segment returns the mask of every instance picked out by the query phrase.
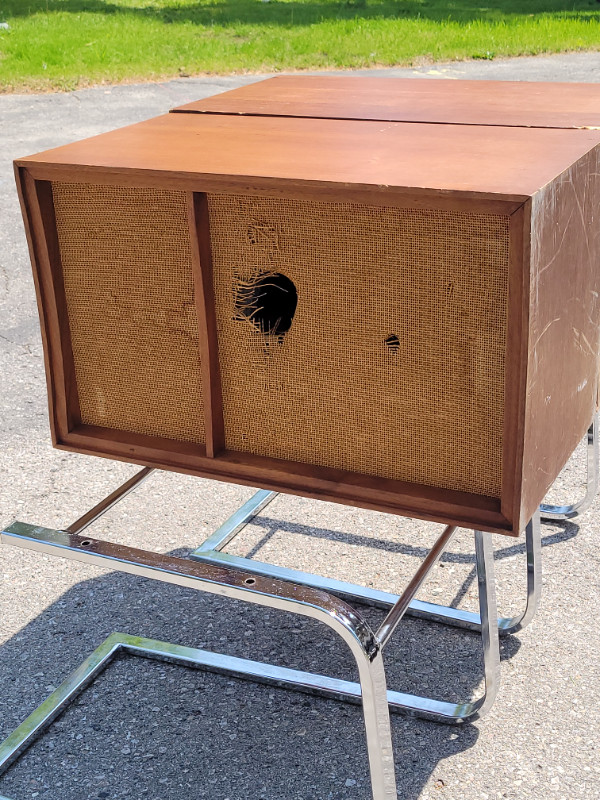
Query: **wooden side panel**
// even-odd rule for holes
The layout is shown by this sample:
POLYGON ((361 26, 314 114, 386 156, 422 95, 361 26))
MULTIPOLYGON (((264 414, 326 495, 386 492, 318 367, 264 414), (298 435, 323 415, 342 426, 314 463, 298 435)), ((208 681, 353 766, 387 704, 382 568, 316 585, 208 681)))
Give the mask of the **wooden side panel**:
POLYGON ((559 473, 590 424, 596 401, 600 339, 600 147, 597 146, 552 182, 538 192, 532 200, 530 322, 524 452, 524 482, 520 523, 524 526, 559 473))
POLYGON ((35 181, 26 170, 16 169, 16 176, 30 250, 42 333, 48 389, 50 423, 53 443, 61 442, 70 430, 81 422, 63 279, 54 213, 51 184, 45 181, 35 181))
POLYGON ((205 419, 206 455, 214 458, 225 446, 222 394, 218 350, 218 346, 212 271, 212 257, 210 244, 209 221, 207 199, 205 194, 188 193, 188 208, 192 249, 192 257, 197 315, 199 320, 203 403, 205 419))
POLYGON ((508 301, 508 322, 506 348, 503 444, 502 483, 502 500, 501 507, 503 515, 515 525, 514 534, 519 534, 519 525, 523 475, 523 451, 528 345, 530 261, 531 201, 527 202, 511 215, 509 226, 510 234, 510 255, 508 301))

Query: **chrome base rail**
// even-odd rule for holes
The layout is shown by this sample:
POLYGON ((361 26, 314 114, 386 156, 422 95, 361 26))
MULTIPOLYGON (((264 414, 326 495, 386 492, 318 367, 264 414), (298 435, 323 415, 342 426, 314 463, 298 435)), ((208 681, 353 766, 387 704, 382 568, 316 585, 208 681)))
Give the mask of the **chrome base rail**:
MULTIPOLYGON (((121 571, 305 616, 325 624, 346 642, 358 666, 359 684, 349 684, 347 693, 361 699, 366 732, 373 800, 396 800, 396 789, 386 684, 382 656, 382 646, 365 620, 346 603, 319 590, 249 574, 236 569, 205 564, 101 541, 70 533, 15 522, 0 534, 3 543, 121 571)), ((66 706, 109 662, 120 648, 152 657, 172 657, 197 666, 295 686, 301 689, 318 689, 336 695, 336 689, 344 690, 345 682, 338 686, 329 679, 248 661, 117 634, 110 637, 0 746, 0 773, 10 765, 57 716, 66 706)))
MULTIPOLYGON (((264 587, 282 587, 286 593, 286 602, 299 605, 301 610, 291 609, 295 612, 316 618, 316 612, 306 613, 307 597, 325 598, 333 609, 337 603, 351 619, 357 620, 356 629, 371 642, 364 650, 367 655, 374 649, 380 653, 389 639, 387 629, 391 619, 394 630, 400 621, 412 596, 428 575, 440 556, 443 548, 455 531, 447 527, 403 594, 397 599, 379 631, 374 633, 360 614, 334 595, 317 588, 262 576, 255 578, 253 574, 235 567, 205 564, 113 544, 56 530, 15 522, 0 534, 1 543, 21 547, 181 585, 282 609, 281 601, 265 600, 264 587), (252 592, 252 597, 242 597, 234 592, 252 592), (212 586, 225 581, 231 584, 226 588, 212 586)), ((490 535, 475 531, 477 568, 481 622, 479 627, 484 641, 483 656, 485 694, 476 701, 457 704, 394 691, 388 691, 390 709, 441 722, 456 723, 472 720, 482 715, 491 705, 497 692, 499 669, 499 647, 493 645, 497 635, 493 556, 490 535)), ((336 682, 322 676, 315 676, 307 684, 309 689, 329 692, 332 685, 349 687, 348 682, 336 682)), ((354 690, 341 692, 338 697, 344 699, 360 692, 357 684, 354 690)), ((321 620, 333 627, 327 620, 321 620)))
POLYGON ((415 595, 455 533, 455 527, 446 527, 401 596, 397 596, 221 553, 221 549, 277 495, 273 492, 259 491, 187 560, 91 539, 80 533, 146 478, 152 470, 143 469, 63 531, 15 522, 0 534, 2 543, 26 548, 303 615, 324 623, 347 643, 358 665, 359 683, 121 634, 113 634, 0 746, 0 775, 46 729, 76 696, 106 667, 117 652, 122 651, 150 658, 165 658, 187 665, 362 704, 374 800, 389 800, 396 796, 389 718, 389 711, 399 711, 441 722, 457 723, 475 719, 487 711, 493 703, 499 686, 499 628, 502 633, 514 632, 527 623, 535 611, 540 587, 540 544, 539 517, 535 517, 527 528, 528 603, 525 612, 518 617, 498 619, 494 583, 494 561, 490 535, 475 531, 475 550, 479 597, 479 615, 415 600, 415 595), (405 613, 481 632, 485 691, 477 700, 457 704, 386 689, 383 650, 405 613), (344 597, 390 610, 378 631, 374 632, 359 612, 346 604, 344 597))
MULTIPOLYGON (((400 599, 397 595, 360 585, 323 577, 318 575, 224 553, 223 548, 273 500, 278 496, 277 492, 259 490, 236 512, 194 551, 190 554, 190 558, 207 563, 226 565, 246 570, 259 575, 271 577, 321 589, 352 603, 368 605, 387 610, 393 607, 400 599)), ((527 586, 527 596, 525 610, 519 615, 512 617, 500 617, 497 622, 500 635, 512 634, 524 628, 534 616, 538 606, 541 593, 541 538, 539 514, 536 513, 526 528, 527 586)), ((405 613, 411 616, 474 631, 481 632, 481 615, 476 613, 413 599, 405 613)))
POLYGON ((571 520, 585 511, 591 506, 598 491, 600 474, 599 464, 600 460, 600 443, 598 437, 598 412, 596 412, 587 433, 587 468, 586 493, 582 499, 570 505, 555 505, 542 503, 540 506, 541 518, 545 520, 571 520))

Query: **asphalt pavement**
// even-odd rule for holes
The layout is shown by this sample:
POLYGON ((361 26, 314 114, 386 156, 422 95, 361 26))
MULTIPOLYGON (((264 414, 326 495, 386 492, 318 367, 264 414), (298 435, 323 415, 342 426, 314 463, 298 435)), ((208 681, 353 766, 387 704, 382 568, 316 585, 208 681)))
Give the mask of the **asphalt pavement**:
MULTIPOLYGON (((0 780, 0 794, 12 800, 92 800, 126 798, 157 800, 368 800, 370 793, 361 708, 141 658, 123 657, 114 662, 0 780)), ((399 799, 406 800, 540 800, 596 800, 600 795, 599 547, 598 501, 575 522, 543 525, 543 596, 538 615, 527 629, 502 641, 501 688, 493 710, 477 723, 451 727, 394 715, 392 725, 399 799)), ((12 159, 167 112, 170 107, 260 79, 256 75, 179 79, 163 83, 98 87, 69 93, 0 96, 0 525, 16 519, 50 527, 64 527, 136 471, 132 466, 52 449, 49 437, 43 357, 28 253, 12 173, 12 159)), ((0 549, 0 742, 113 630, 348 677, 354 675, 349 652, 317 624, 296 617, 6 546, 0 549)), ((398 592, 405 585, 440 526, 282 495, 229 546, 229 551, 398 592)), ((92 529, 93 536, 166 553, 187 554, 253 493, 250 489, 162 472, 154 475, 92 529)), ((386 653, 389 686, 458 702, 483 691, 478 636, 407 618, 386 653)), ((600 54, 579 54, 368 71, 379 76, 403 75, 421 78, 600 81, 600 54)), ((463 530, 421 594, 424 599, 476 609, 472 533, 463 530)), ((504 614, 519 609, 525 597, 524 541, 495 536, 499 603, 504 614)), ((585 452, 580 447, 551 492, 554 499, 574 498, 584 490, 585 452)), ((364 612, 375 623, 381 613, 364 612)))

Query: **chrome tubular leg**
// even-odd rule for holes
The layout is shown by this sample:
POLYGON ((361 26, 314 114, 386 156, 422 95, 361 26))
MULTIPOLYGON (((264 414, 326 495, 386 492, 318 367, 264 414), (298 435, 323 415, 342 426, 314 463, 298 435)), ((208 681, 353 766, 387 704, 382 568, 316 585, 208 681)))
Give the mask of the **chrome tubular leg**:
POLYGON ((478 700, 461 704, 450 703, 417 696, 388 691, 388 700, 391 710, 399 710, 439 722, 456 723, 474 720, 488 711, 493 703, 498 691, 500 679, 500 660, 494 573, 494 561, 490 534, 475 531, 475 539, 482 643, 483 647, 483 662, 485 685, 485 694, 478 700))
MULTIPOLYGON (((386 686, 380 645, 368 624, 359 614, 339 599, 318 590, 270 579, 258 578, 246 572, 209 565, 96 540, 63 531, 42 528, 16 522, 0 534, 4 543, 84 562, 256 604, 299 614, 324 623, 346 642, 358 665, 360 685, 316 675, 200 651, 186 650, 190 660, 197 666, 256 677, 260 680, 341 696, 347 693, 362 701, 367 738, 373 800, 390 800, 396 797, 396 791, 386 686)), ((35 712, 0 747, 0 771, 9 765, 109 661, 119 647, 126 645, 129 650, 154 657, 186 656, 185 649, 174 645, 161 645, 130 637, 129 643, 123 641, 123 634, 111 637, 35 712)))
MULTIPOLYGON (((237 514, 225 522, 217 532, 190 554, 190 558, 206 563, 226 565, 251 572, 255 574, 285 580, 326 591, 352 603, 358 603, 388 610, 398 602, 399 596, 391 593, 355 584, 226 553, 221 550, 249 521, 247 513, 251 508, 251 519, 259 513, 259 509, 251 505, 262 501, 264 495, 276 495, 268 492, 258 492, 238 513, 244 522, 236 521, 237 514)), ((498 624, 500 635, 508 635, 524 628, 531 620, 537 609, 541 588, 541 535, 538 515, 534 515, 526 529, 527 575, 527 606, 523 614, 513 617, 499 617, 498 624)), ((410 616, 477 632, 481 630, 481 619, 478 613, 418 600, 413 598, 406 612, 410 616)), ((272 501, 272 496, 265 501, 272 501)))
POLYGON ((534 515, 526 527, 527 582, 527 598, 524 613, 511 618, 499 618, 499 629, 500 635, 506 635, 513 634, 523 629, 530 623, 536 612, 540 602, 542 587, 541 544, 541 535, 540 514, 538 510, 534 515))
MULTIPOLYGON (((299 689, 331 698, 363 704, 369 762, 375 800, 395 799, 395 780, 384 672, 380 650, 372 659, 356 654, 361 684, 356 684, 244 659, 115 632, 85 660, 0 746, 0 775, 65 711, 67 707, 109 664, 117 654, 121 652, 150 659, 165 660, 176 664, 281 687, 299 689), (316 677, 324 685, 319 686, 316 677)), ((0 800, 8 800, 0 794, 0 800)))
POLYGON ((220 551, 273 500, 278 496, 278 492, 263 490, 259 490, 206 540, 194 551, 190 554, 190 558, 195 558, 208 551, 220 551))
POLYGON ((119 648, 119 644, 114 635, 109 638, 99 647, 0 745, 0 775, 4 772, 67 707, 100 673, 112 660, 119 648))
MULTIPOLYGON (((218 564, 225 564, 250 571, 263 576, 286 580, 324 590, 351 602, 365 603, 388 610, 398 602, 399 596, 378 590, 267 564, 222 553, 222 549, 271 502, 279 495, 276 491, 259 490, 189 556, 195 560, 218 564)), ((512 634, 522 629, 530 622, 537 608, 541 589, 541 539, 539 520, 537 514, 526 528, 527 560, 527 605, 523 614, 510 618, 498 618, 500 635, 512 634)), ((475 631, 481 630, 480 615, 471 612, 413 599, 405 613, 412 616, 475 631)), ((143 468, 71 525, 64 529, 67 533, 79 533, 88 527, 151 475, 154 470, 150 468, 143 468)), ((597 445, 594 450, 595 456, 595 473, 597 477, 597 445)), ((596 418, 590 432, 598 422, 596 418)))
MULTIPOLYGON (((404 695, 394 692, 388 692, 388 701, 392 709, 410 711, 418 715, 446 722, 455 722, 471 720, 484 714, 494 702, 499 685, 500 656, 494 578, 493 554, 490 535, 475 531, 477 569, 485 686, 485 693, 478 701, 461 704, 451 704, 417 696, 404 695)), ((456 527, 448 526, 439 538, 397 602, 389 612, 376 634, 382 650, 390 639, 407 610, 411 600, 435 565, 456 531, 456 527)))
POLYGON ((598 412, 596 412, 587 433, 587 478, 585 495, 581 500, 569 505, 555 505, 542 503, 540 506, 541 518, 545 520, 568 520, 576 517, 588 509, 593 502, 599 487, 599 478, 600 444, 598 438, 598 412))
POLYGON ((445 549, 457 531, 456 526, 447 526, 426 557, 403 593, 391 609, 377 632, 377 639, 383 648, 391 637, 407 611, 416 593, 423 584, 431 571, 437 563, 445 549))
POLYGON ((494 701, 498 691, 500 680, 500 658, 494 573, 494 560, 490 534, 475 531, 475 541, 479 602, 483 651, 483 661, 485 680, 485 694, 479 702, 478 711, 480 716, 488 711, 494 701))
POLYGON ((393 754, 385 674, 381 649, 378 650, 371 659, 357 658, 368 753, 372 787, 374 800, 397 800, 393 754))
POLYGON ((103 515, 144 481, 148 477, 154 472, 153 468, 146 467, 142 469, 96 505, 64 530, 69 533, 79 533, 88 527, 103 515))

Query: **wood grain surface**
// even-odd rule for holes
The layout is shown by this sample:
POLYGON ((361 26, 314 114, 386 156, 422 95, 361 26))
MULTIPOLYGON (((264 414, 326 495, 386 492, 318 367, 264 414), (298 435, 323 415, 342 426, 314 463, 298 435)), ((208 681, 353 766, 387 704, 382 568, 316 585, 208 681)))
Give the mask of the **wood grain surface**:
POLYGON ((47 174, 58 180, 61 166, 76 171, 80 180, 94 180, 94 174, 102 173, 117 183, 120 175, 137 173, 161 182, 178 180, 179 187, 208 191, 203 179, 219 176, 230 186, 249 191, 249 186, 267 181, 271 189, 299 186, 310 187, 397 188, 428 191, 440 196, 454 193, 522 202, 556 177, 600 141, 600 131, 585 131, 352 121, 179 114, 170 114, 17 161, 18 166, 47 168, 47 174), (180 184, 186 176, 191 186, 180 184))
POLYGON ((543 189, 532 199, 529 322, 529 344, 523 465, 524 482, 520 521, 525 524, 583 436, 590 423, 596 405, 600 338, 600 227, 598 223, 598 208, 600 204, 600 148, 596 148, 556 180, 543 189))
POLYGON ((212 270, 212 260, 206 194, 188 193, 188 205, 190 236, 192 247, 192 266, 194 278, 196 309, 199 322, 203 404, 205 416, 206 455, 213 458, 224 449, 225 440, 221 380, 220 374, 212 270))
POLYGON ((57 444, 60 449, 104 457, 229 482, 374 510, 507 534, 517 536, 520 532, 500 513, 498 500, 484 496, 356 474, 344 471, 224 450, 214 460, 203 453, 203 446, 81 424, 57 444))
POLYGON ((58 447, 384 511, 517 535, 588 426, 596 396, 600 318, 597 266, 599 229, 594 216, 600 199, 598 187, 600 131, 477 125, 181 113, 168 115, 16 161, 43 322, 54 440, 58 447), (308 198, 316 202, 362 200, 375 206, 449 209, 510 217, 510 253, 502 497, 498 499, 225 449, 205 192, 308 198), (201 329, 208 436, 206 446, 80 424, 51 198, 46 181, 73 181, 94 184, 165 187, 188 192, 189 230, 196 242, 192 259, 201 329))
POLYGON ((291 75, 272 78, 175 108, 174 112, 279 116, 462 124, 473 125, 556 128, 587 128, 600 126, 600 84, 498 81, 486 81, 348 76, 305 76, 291 75))

